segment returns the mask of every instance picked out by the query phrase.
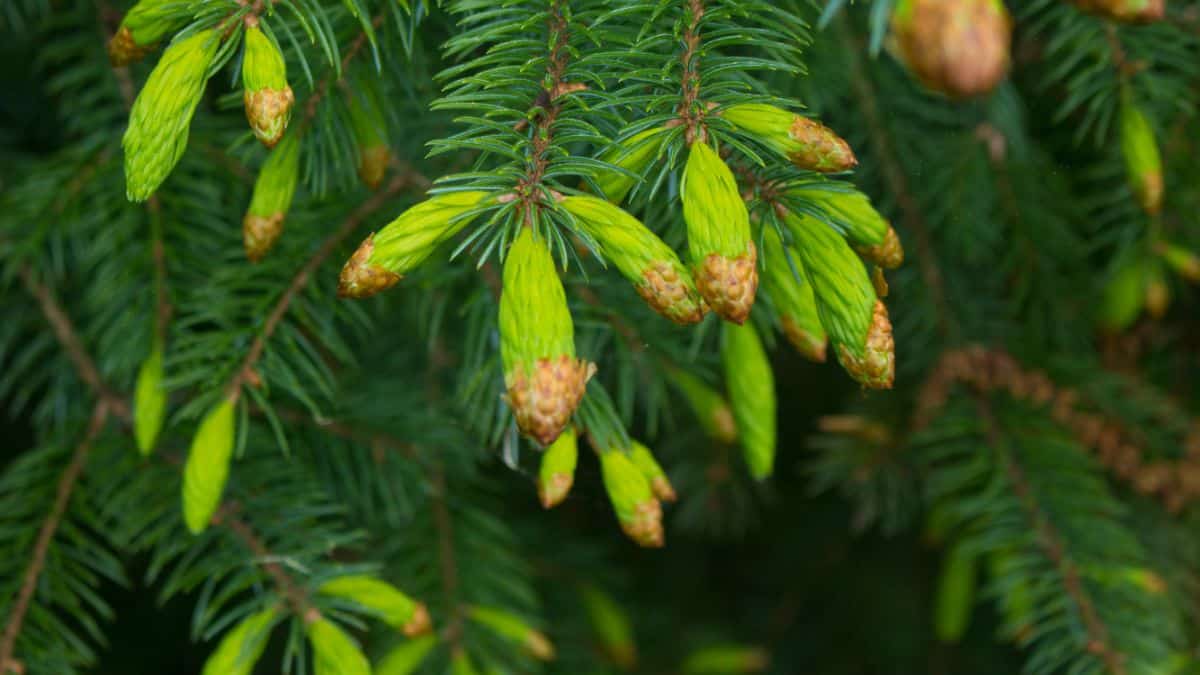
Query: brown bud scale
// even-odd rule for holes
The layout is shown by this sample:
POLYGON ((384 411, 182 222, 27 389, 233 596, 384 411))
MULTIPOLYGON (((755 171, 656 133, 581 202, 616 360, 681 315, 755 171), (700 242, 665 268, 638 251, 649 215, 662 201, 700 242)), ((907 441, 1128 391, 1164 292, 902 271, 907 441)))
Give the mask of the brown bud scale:
POLYGON ((265 88, 257 91, 244 91, 244 106, 248 121, 257 138, 268 148, 274 147, 283 136, 290 111, 294 101, 294 94, 290 87, 286 86, 282 89, 265 88))
POLYGON ((243 221, 243 238, 244 246, 248 259, 253 262, 259 262, 273 246, 283 231, 284 213, 276 213, 269 216, 258 216, 247 213, 243 221))
POLYGON ((411 638, 422 635, 429 632, 432 628, 432 623, 430 615, 426 606, 424 603, 417 603, 412 615, 408 622, 401 628, 404 635, 411 638))
POLYGON ((811 332, 801 328, 790 316, 783 316, 781 320, 783 332, 788 340, 802 356, 813 362, 824 363, 827 358, 827 338, 819 338, 811 332))
POLYGON ((806 151, 790 153, 789 158, 798 168, 828 173, 847 171, 857 166, 857 160, 848 143, 821 122, 801 115, 796 115, 789 131, 789 136, 804 147, 806 151))
POLYGON ((929 88, 956 97, 972 97, 990 92, 1006 75, 1010 62, 1011 21, 1002 4, 989 0, 913 0, 907 22, 895 26, 898 46, 905 62, 916 77, 929 88))
POLYGON ((339 278, 338 293, 339 297, 365 298, 387 289, 396 284, 403 277, 378 265, 373 265, 368 262, 374 246, 372 233, 364 241, 342 268, 339 278))
POLYGON ((623 531, 638 545, 649 548, 661 548, 664 544, 664 534, 661 505, 657 499, 652 498, 636 505, 633 517, 629 520, 621 523, 623 531))
POLYGON ((587 382, 595 372, 595 365, 584 360, 564 355, 556 358, 538 359, 531 369, 519 362, 510 376, 507 399, 521 431, 543 445, 550 445, 567 425, 584 394, 587 382))
POLYGON ((702 264, 695 268, 694 276, 697 288, 714 312, 724 319, 740 325, 747 319, 753 306, 758 284, 757 253, 753 242, 748 242, 747 253, 735 258, 730 258, 714 253, 707 256, 702 264))
POLYGON ((386 173, 387 166, 390 161, 391 156, 389 148, 385 145, 377 145, 369 147, 362 148, 358 170, 361 180, 372 190, 378 189, 386 173))
POLYGON ((688 287, 683 284, 678 271, 674 266, 664 262, 656 262, 642 273, 644 283, 635 286, 638 293, 648 305, 661 315, 680 325, 690 325, 702 320, 708 307, 702 301, 698 301, 688 293, 688 287))
POLYGON ((904 250, 898 235, 893 227, 889 227, 885 235, 884 241, 874 246, 860 247, 856 249, 863 257, 885 269, 897 269, 904 261, 904 250))
POLYGON ((123 67, 140 60, 148 53, 153 50, 155 45, 138 45, 129 28, 125 26, 121 26, 108 42, 107 49, 111 65, 116 68, 123 67))
POLYGON ((677 495, 672 485, 665 476, 657 476, 651 480, 651 487, 654 494, 659 500, 674 503, 677 499, 677 495))
POLYGON ((894 343, 892 328, 884 303, 877 300, 875 304, 871 323, 861 357, 854 356, 845 345, 839 345, 839 359, 843 366, 855 379, 866 387, 878 389, 889 389, 893 387, 895 370, 894 343))
POLYGON ((737 439, 737 426, 731 410, 729 406, 724 404, 713 411, 713 418, 715 434, 720 441, 728 443, 734 443, 737 439))
POLYGON ((544 508, 549 509, 561 503, 568 495, 573 485, 573 475, 565 472, 554 473, 548 482, 539 482, 538 491, 540 502, 544 508))
POLYGON ((540 660, 545 661, 553 660, 555 656, 555 650, 553 645, 545 635, 538 631, 529 631, 525 641, 525 647, 531 655, 540 660))

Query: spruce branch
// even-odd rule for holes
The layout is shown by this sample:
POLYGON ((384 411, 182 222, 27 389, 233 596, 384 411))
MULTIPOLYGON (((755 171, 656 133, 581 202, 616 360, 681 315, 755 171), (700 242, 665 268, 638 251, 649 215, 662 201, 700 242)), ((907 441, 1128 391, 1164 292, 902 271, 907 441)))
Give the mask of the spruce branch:
POLYGON ((413 184, 421 185, 423 178, 411 171, 404 171, 395 176, 381 189, 364 202, 347 217, 298 270, 273 307, 259 332, 254 339, 237 369, 224 388, 226 397, 236 397, 244 384, 256 382, 257 376, 254 369, 268 341, 286 314, 293 300, 303 291, 318 268, 336 249, 346 237, 353 233, 366 218, 384 206, 405 187, 413 184))
POLYGON ((13 658, 16 641, 45 564, 48 550, 65 514, 72 494, 96 438, 105 425, 110 409, 110 402, 102 398, 93 408, 91 419, 81 440, 75 449, 59 480, 52 507, 40 529, 22 582, 0 638, 0 674, 16 668, 13 658))
POLYGON ((568 22, 564 12, 568 5, 567 0, 552 0, 548 9, 547 26, 551 44, 547 59, 544 88, 534 106, 540 111, 533 132, 525 176, 518 184, 517 190, 522 202, 526 225, 531 225, 542 198, 542 180, 549 161, 547 155, 553 144, 553 127, 562 108, 557 99, 573 89, 563 78, 568 62, 567 48, 570 37, 568 22))
MULTIPOLYGON (((951 388, 957 383, 966 384, 977 394, 1004 393, 1035 408, 1044 408, 1059 427, 1072 434, 1081 445, 1094 453, 1098 461, 1116 477, 1129 483, 1137 492, 1159 498, 1169 511, 1177 513, 1200 496, 1200 459, 1190 454, 1175 460, 1147 461, 1145 445, 1117 422, 1084 409, 1082 398, 1077 389, 1059 385, 1043 371, 1026 368, 1003 351, 974 346, 945 352, 919 390, 916 408, 912 417, 913 431, 924 429, 949 401, 951 388)), ((1199 428, 1200 422, 1194 420, 1181 444, 1187 446, 1191 441, 1190 430, 1199 428)))
POLYGON ((253 554, 254 560, 261 564, 295 615, 306 623, 310 623, 320 617, 310 601, 308 594, 275 559, 276 558, 249 524, 236 516, 241 506, 235 501, 226 501, 213 518, 214 524, 222 525, 229 529, 246 547, 253 554))
POLYGON ((1035 541, 1062 576, 1064 589, 1077 609, 1087 634, 1086 650, 1100 657, 1111 675, 1126 675, 1125 656, 1111 645, 1108 628, 1101 620, 1090 597, 1081 580, 1079 570, 1069 554, 1057 529, 1042 511, 1023 469, 1005 448, 998 422, 985 395, 975 394, 975 407, 982 422, 985 439, 1002 458, 1005 473, 1012 484, 1012 488, 1035 534, 1035 541))
POLYGON ((128 422, 132 419, 128 401, 115 392, 103 381, 95 362, 85 348, 72 320, 65 312, 52 290, 47 286, 37 281, 29 267, 21 264, 17 272, 25 287, 37 302, 44 317, 51 327, 56 337, 68 356, 81 380, 93 391, 106 408, 123 421, 128 422))

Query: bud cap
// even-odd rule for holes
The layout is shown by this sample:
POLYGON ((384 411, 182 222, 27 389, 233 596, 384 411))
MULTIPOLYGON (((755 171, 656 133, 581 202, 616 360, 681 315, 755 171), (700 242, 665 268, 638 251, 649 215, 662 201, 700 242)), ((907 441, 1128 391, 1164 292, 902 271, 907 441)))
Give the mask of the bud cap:
POLYGON ((695 142, 690 149, 681 188, 684 218, 687 224, 689 250, 697 289, 713 310, 724 319, 738 323, 746 321, 752 307, 758 283, 756 249, 751 239, 748 213, 731 171, 715 151, 704 142, 695 142))

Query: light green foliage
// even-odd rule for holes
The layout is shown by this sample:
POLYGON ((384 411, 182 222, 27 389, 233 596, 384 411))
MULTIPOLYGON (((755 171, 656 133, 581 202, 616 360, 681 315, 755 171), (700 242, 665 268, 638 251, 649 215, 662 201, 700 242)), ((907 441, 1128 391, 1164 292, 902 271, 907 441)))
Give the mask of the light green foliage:
POLYGON ((253 92, 265 89, 280 90, 288 86, 285 63, 282 54, 278 48, 257 24, 246 28, 244 39, 244 55, 242 65, 242 80, 244 89, 253 92))
POLYGON ((277 619, 279 612, 276 608, 272 607, 250 615, 243 619, 226 634, 205 663, 202 675, 251 675, 267 644, 271 630, 277 619))
POLYGON ((604 162, 620 168, 632 175, 610 169, 599 174, 594 178, 603 196, 615 205, 623 202, 630 192, 638 183, 636 175, 640 174, 659 156, 664 142, 666 129, 661 127, 655 127, 638 133, 602 154, 599 159, 604 162))
POLYGON ((354 640, 335 624, 324 618, 318 618, 307 625, 306 629, 308 638, 312 646, 314 657, 314 675, 371 675, 371 665, 354 640))
POLYGON ((298 181, 299 167, 299 140, 295 134, 284 135, 284 139, 271 150, 256 179, 248 212, 254 216, 268 217, 281 213, 286 214, 290 207, 298 181))
POLYGON ((188 146, 189 129, 194 112, 199 103, 209 76, 209 68, 220 44, 220 35, 214 30, 201 31, 172 43, 166 50, 133 104, 127 129, 122 140, 125 156, 126 191, 129 200, 138 202, 147 200, 171 172, 188 146))
POLYGON ((410 675, 416 672, 437 644, 438 638, 433 635, 427 635, 404 642, 391 649, 373 668, 374 675, 410 675))
POLYGON ((943 557, 935 598, 933 621, 935 635, 941 641, 947 643, 955 643, 961 640, 969 625, 971 614, 974 607, 978 562, 978 556, 959 544, 948 549, 943 557))
POLYGON ((773 472, 776 447, 776 396, 773 372, 762 343, 752 323, 739 326, 727 322, 722 324, 721 356, 733 415, 737 425, 739 441, 743 448, 745 460, 752 476, 761 481, 773 472))
POLYGON ((134 394, 134 414, 135 436, 139 452, 145 456, 153 451, 159 433, 162 427, 166 404, 166 391, 162 388, 163 372, 163 353, 161 345, 156 345, 139 369, 134 394))
POLYGON ((489 194, 481 191, 451 192, 435 195, 411 207, 374 235, 374 247, 368 262, 398 274, 405 274, 416 268, 431 255, 438 245, 452 237, 471 221, 467 214, 480 207, 489 194))
POLYGON ((562 356, 575 357, 574 328, 563 287, 550 252, 544 240, 538 239, 530 228, 522 228, 506 256, 503 269, 503 289, 499 303, 500 347, 505 373, 512 373, 520 365, 528 370, 538 359, 562 356))
POLYGON ((796 241, 796 247, 812 286, 821 323, 835 345, 843 345, 856 355, 862 355, 875 301, 875 293, 862 262, 840 235, 827 225, 807 216, 792 214, 786 221, 796 241))
POLYGON ((822 209, 851 244, 858 246, 873 246, 882 243, 889 227, 887 220, 873 207, 868 196, 857 190, 852 189, 848 191, 824 189, 817 185, 807 189, 799 189, 792 191, 789 195, 817 205, 822 209))
POLYGON ((748 213, 731 170, 707 142, 695 142, 689 149, 680 189, 684 219, 687 225, 689 251, 693 264, 698 264, 713 253, 730 258, 744 255, 751 240, 748 213))
POLYGON ((235 402, 233 398, 225 398, 212 409, 201 421, 193 438, 184 469, 182 496, 184 518, 188 528, 194 535, 207 527, 219 504, 228 478, 235 438, 235 402))
POLYGON ((387 582, 367 575, 345 575, 330 580, 322 584, 317 590, 318 594, 348 599, 370 610, 386 623, 394 628, 401 629, 412 619, 418 603, 407 595, 387 582))

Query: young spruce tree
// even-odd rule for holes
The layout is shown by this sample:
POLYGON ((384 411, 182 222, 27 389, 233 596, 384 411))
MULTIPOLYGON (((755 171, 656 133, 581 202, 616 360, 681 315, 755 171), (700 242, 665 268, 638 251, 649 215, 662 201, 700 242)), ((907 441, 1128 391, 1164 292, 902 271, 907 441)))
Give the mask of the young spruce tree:
POLYGON ((1200 4, 1185 0, 707 0, 5 0, 0 8, 5 75, 0 117, 0 397, 10 413, 0 477, 0 674, 141 673, 395 675, 410 673, 902 673, 1182 675, 1200 668, 1200 115, 1200 4), (161 620, 137 620, 139 598, 161 607, 161 620))

